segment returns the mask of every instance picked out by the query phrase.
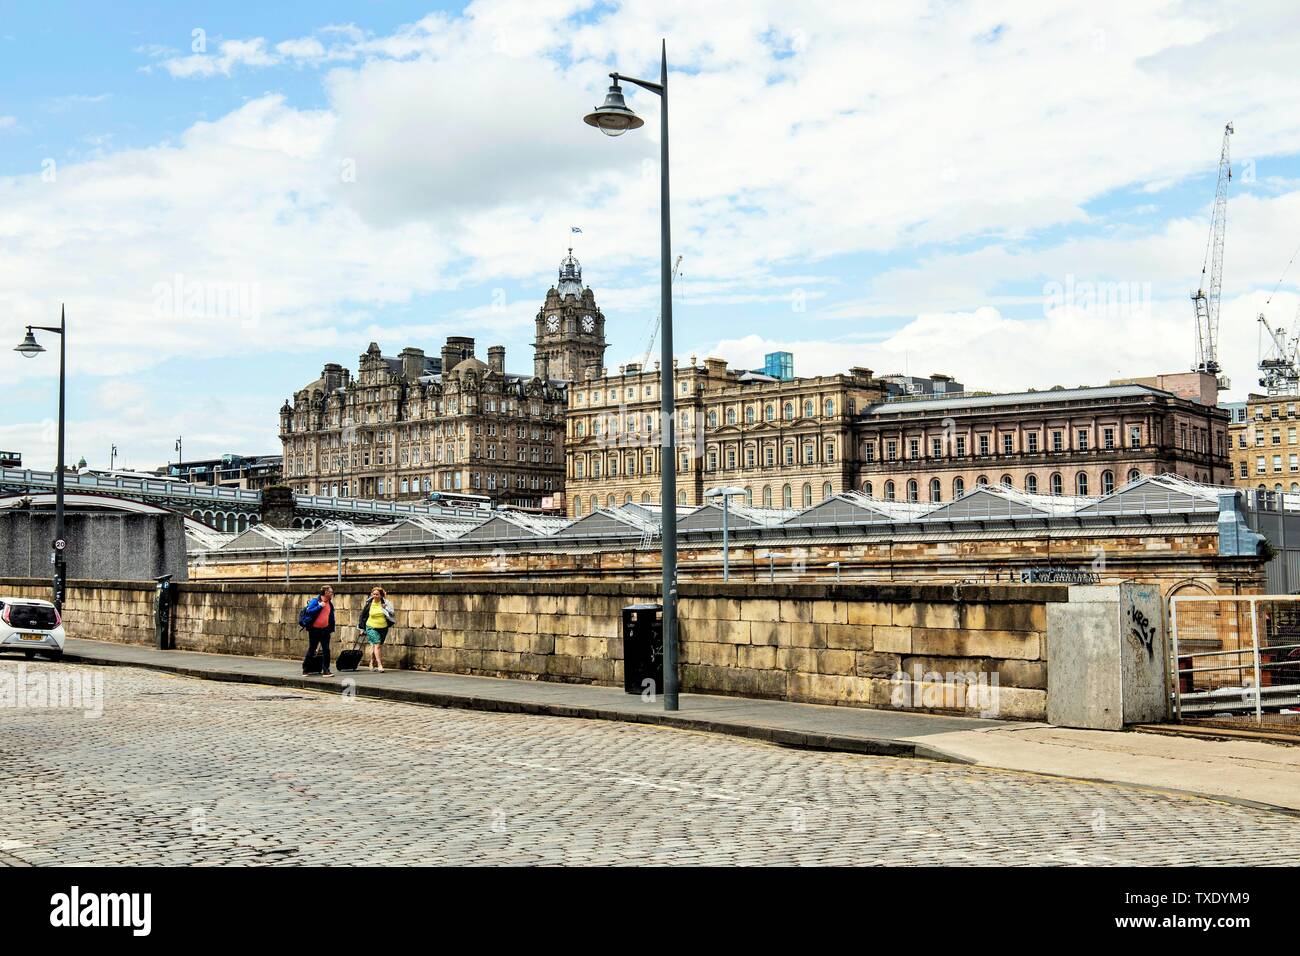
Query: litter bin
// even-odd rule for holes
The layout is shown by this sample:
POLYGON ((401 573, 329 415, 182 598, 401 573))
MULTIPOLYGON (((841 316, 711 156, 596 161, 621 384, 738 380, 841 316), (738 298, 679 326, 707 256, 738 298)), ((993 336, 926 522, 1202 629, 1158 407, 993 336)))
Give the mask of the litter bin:
POLYGON ((634 604, 622 608, 622 626, 624 657, 624 686, 627 693, 641 694, 648 688, 656 695, 662 693, 663 667, 662 604, 634 604))
POLYGON ((172 574, 166 574, 156 578, 155 617, 156 647, 165 650, 174 649, 174 636, 172 624, 173 610, 177 600, 177 589, 171 580, 172 574))

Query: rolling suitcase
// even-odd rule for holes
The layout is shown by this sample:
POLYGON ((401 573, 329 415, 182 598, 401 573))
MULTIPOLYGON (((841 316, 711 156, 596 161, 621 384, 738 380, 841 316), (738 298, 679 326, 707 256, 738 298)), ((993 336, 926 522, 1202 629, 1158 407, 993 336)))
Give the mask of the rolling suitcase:
POLYGON ((325 661, 324 656, 319 650, 317 653, 313 655, 304 662, 303 671, 303 676, 315 675, 322 674, 325 661))
POLYGON ((340 652, 337 659, 336 669, 340 671, 357 671, 359 667, 362 657, 362 649, 359 641, 355 646, 340 652))

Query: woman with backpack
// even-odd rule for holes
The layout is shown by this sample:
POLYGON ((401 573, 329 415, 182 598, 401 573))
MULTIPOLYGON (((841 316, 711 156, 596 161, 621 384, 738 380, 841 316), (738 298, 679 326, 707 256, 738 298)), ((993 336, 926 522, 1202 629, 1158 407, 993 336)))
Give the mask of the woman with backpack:
POLYGON ((308 646, 303 663, 303 675, 318 673, 323 677, 333 676, 330 666, 330 637, 335 628, 335 610, 332 602, 333 588, 327 585, 320 589, 318 596, 311 599, 299 614, 299 625, 308 632, 308 646), (318 668, 316 663, 318 652, 320 664, 318 668))
POLYGON ((372 670, 384 671, 381 658, 381 648, 389 629, 395 622, 395 610, 382 587, 377 586, 372 589, 369 597, 362 606, 358 622, 358 628, 367 638, 371 652, 371 659, 368 666, 372 670))

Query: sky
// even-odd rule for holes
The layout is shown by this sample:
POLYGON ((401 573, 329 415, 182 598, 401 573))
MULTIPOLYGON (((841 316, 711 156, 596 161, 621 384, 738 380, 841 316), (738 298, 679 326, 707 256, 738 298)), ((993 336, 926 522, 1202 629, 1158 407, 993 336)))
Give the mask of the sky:
MULTIPOLYGON (((506 346, 510 371, 531 371, 533 319, 570 243, 607 319, 608 368, 643 358, 658 311, 659 98, 627 86, 628 103, 648 121, 643 129, 613 140, 582 124, 582 116, 603 99, 610 71, 655 77, 662 39, 670 61, 673 254, 683 257, 673 296, 677 354, 760 368, 766 351, 791 350, 798 375, 867 367, 879 373, 950 374, 970 388, 1012 391, 1185 370, 1196 357, 1192 294, 1200 283, 1225 123, 1234 123, 1218 355, 1238 400, 1256 385, 1260 315, 1289 330, 1300 306, 1300 71, 1300 8, 1289 2, 884 3, 495 0, 443 6, 394 0, 121 4, 0 1, 0 336, 20 341, 25 326, 68 322, 68 459, 100 467, 155 468, 174 458, 177 436, 187 458, 279 452, 278 407, 331 361, 354 367, 371 340, 392 356, 411 345, 435 354, 448 334, 506 346)), ((40 335, 49 353, 30 359, 1 348, 0 448, 20 451, 29 467, 52 467, 56 447, 57 336, 40 335)))

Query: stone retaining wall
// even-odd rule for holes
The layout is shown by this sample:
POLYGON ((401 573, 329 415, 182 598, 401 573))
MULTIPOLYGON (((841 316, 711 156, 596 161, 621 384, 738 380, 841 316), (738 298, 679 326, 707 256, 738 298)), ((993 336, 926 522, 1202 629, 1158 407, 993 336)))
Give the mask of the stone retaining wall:
MULTIPOLYGON (((1067 599, 1067 588, 1055 586, 683 584, 679 606, 682 690, 822 703, 970 713, 995 709, 1001 716, 1041 719, 1047 714, 1046 606, 1067 599), (997 688, 996 703, 972 690, 977 683, 997 688)), ((624 656, 620 612, 624 605, 658 599, 653 585, 454 581, 399 584, 392 591, 398 617, 385 646, 386 666, 499 677, 622 685, 624 656)), ((178 587, 174 637, 176 649, 283 658, 301 657, 306 637, 297 625, 297 613, 316 588, 266 584, 193 582, 178 587)), ((65 617, 69 636, 152 644, 152 589, 121 582, 73 583, 65 617)), ((334 654, 354 638, 356 620, 369 589, 344 583, 338 586, 334 654)), ((47 596, 47 585, 27 583, 6 592, 47 596)))

